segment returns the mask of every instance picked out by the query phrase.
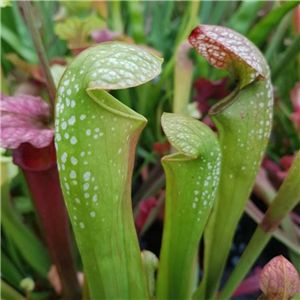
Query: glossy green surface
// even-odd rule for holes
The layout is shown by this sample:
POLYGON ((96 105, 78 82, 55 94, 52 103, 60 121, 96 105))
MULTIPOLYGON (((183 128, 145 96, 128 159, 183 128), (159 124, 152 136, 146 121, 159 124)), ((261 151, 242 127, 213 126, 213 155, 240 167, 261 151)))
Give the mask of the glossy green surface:
POLYGON ((134 46, 121 43, 105 43, 90 48, 80 54, 67 68, 59 85, 56 109, 56 141, 60 178, 65 199, 83 261, 85 272, 89 281, 90 294, 92 299, 147 299, 148 295, 138 242, 133 221, 131 202, 131 179, 137 141, 147 121, 144 117, 138 114, 107 93, 104 89, 116 89, 139 85, 153 78, 159 74, 162 60, 153 55, 134 46))

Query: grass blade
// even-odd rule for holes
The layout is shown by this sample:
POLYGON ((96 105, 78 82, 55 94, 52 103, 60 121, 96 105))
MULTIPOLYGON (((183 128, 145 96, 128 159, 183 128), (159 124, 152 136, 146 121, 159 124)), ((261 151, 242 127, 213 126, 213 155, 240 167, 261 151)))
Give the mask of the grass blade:
POLYGON ((14 289, 2 279, 1 280, 1 297, 2 299, 17 300, 26 300, 26 298, 22 296, 19 292, 14 289))
POLYGON ((251 31, 249 32, 248 37, 252 42, 258 46, 260 46, 265 42, 267 37, 272 30, 279 24, 282 19, 287 13, 298 5, 299 5, 300 1, 290 1, 286 2, 280 7, 272 11, 253 27, 251 31))
POLYGON ((257 15, 259 11, 265 3, 265 1, 242 1, 242 2, 238 9, 234 14, 229 20, 227 26, 232 29, 242 34, 246 34, 253 23, 257 17, 257 15))
POLYGON ((246 275, 260 254, 271 238, 273 233, 282 221, 297 204, 300 198, 299 176, 300 172, 300 152, 299 152, 285 180, 281 186, 274 200, 269 207, 263 219, 257 228, 232 274, 220 294, 219 299, 228 299, 246 275))

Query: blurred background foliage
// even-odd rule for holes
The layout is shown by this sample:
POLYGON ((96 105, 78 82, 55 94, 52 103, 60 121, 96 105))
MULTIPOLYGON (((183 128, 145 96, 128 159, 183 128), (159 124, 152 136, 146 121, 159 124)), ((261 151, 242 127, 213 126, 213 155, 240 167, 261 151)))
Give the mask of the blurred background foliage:
MULTIPOLYGON (((183 51, 183 45, 191 31, 198 23, 226 26, 248 37, 264 54, 271 68, 275 97, 275 109, 272 136, 268 147, 265 166, 275 188, 279 186, 282 179, 275 172, 284 172, 288 167, 281 162, 283 157, 292 157, 299 148, 300 120, 300 56, 299 52, 300 38, 300 12, 299 1, 34 1, 33 6, 36 26, 41 36, 56 85, 66 65, 76 55, 89 46, 99 42, 115 40, 138 44, 149 49, 164 58, 162 74, 152 82, 133 88, 111 92, 121 101, 146 117, 150 121, 141 138, 137 151, 137 160, 133 180, 133 197, 136 217, 141 207, 136 204, 154 195, 158 201, 158 206, 144 225, 148 228, 161 211, 161 190, 164 186, 164 176, 159 162, 161 157, 169 148, 160 126, 160 118, 163 111, 175 111, 179 101, 187 101, 187 113, 206 121, 207 109, 203 108, 203 102, 208 108, 219 99, 220 88, 225 94, 234 88, 234 83, 224 71, 213 68, 193 50, 183 51)), ((4 299, 21 299, 30 295, 30 299, 53 299, 58 296, 54 293, 55 280, 48 273, 51 263, 38 217, 22 173, 17 170, 9 157, 10 151, 2 152, 1 168, 3 177, 8 179, 2 181, 2 227, 1 262, 2 290, 4 299), (31 278, 34 282, 34 286, 27 282, 19 283, 25 278, 31 278), (14 176, 6 177, 13 172, 14 176), (7 170, 15 168, 12 172, 7 170)), ((34 88, 46 101, 50 101, 45 88, 45 82, 30 33, 26 25, 22 11, 17 1, 1 1, 1 89, 4 94, 12 95, 24 88, 28 94, 34 88)), ((80 258, 73 238, 72 245, 78 269, 82 269, 80 258)))

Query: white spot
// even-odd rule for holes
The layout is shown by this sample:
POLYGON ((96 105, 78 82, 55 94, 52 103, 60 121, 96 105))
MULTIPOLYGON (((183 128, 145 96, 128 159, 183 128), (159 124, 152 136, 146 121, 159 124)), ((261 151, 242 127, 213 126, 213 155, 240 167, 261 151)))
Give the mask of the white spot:
POLYGON ((119 148, 118 153, 119 154, 123 151, 121 150, 123 149, 119 148))
POLYGON ((67 158, 67 154, 68 153, 64 152, 61 157, 62 162, 65 163, 66 163, 67 158))
POLYGON ((69 98, 66 98, 66 104, 68 108, 70 106, 70 102, 69 98))
POLYGON ((91 213, 90 211, 90 216, 93 217, 95 217, 95 212, 93 210, 91 213))
POLYGON ((75 197, 75 201, 79 204, 80 204, 80 199, 76 198, 75 197))
POLYGON ((195 195, 198 195, 199 193, 198 189, 197 191, 196 189, 194 192, 195 195))
POLYGON ((80 118, 80 120, 84 120, 86 117, 86 115, 81 115, 80 118))
POLYGON ((89 183, 85 183, 83 186, 84 190, 86 191, 89 187, 90 186, 89 183))
POLYGON ((67 127, 67 124, 68 123, 64 122, 61 124, 61 127, 64 131, 67 127))
POLYGON ((78 161, 75 157, 72 156, 71 158, 71 162, 73 165, 77 165, 78 161))
POLYGON ((271 96, 271 90, 268 90, 268 91, 267 95, 269 99, 271 96))
POLYGON ((94 201, 92 202, 97 202, 98 198, 97 195, 94 195, 92 199, 94 201))
POLYGON ((75 179, 77 176, 76 172, 73 170, 70 172, 70 178, 75 179))
POLYGON ((86 135, 89 136, 91 135, 91 130, 89 129, 87 130, 86 131, 86 135))
POLYGON ((89 172, 85 172, 87 173, 84 173, 83 177, 85 181, 89 181, 90 179, 91 173, 89 172))
POLYGON ((85 193, 84 196, 86 199, 90 197, 89 193, 85 193))
POLYGON ((75 145, 77 142, 77 138, 73 136, 70 141, 71 143, 71 144, 75 145))
POLYGON ((82 222, 79 223, 80 228, 84 229, 85 227, 84 223, 82 222))
POLYGON ((68 124, 70 125, 74 125, 76 121, 76 120, 75 116, 73 116, 68 120, 68 124))

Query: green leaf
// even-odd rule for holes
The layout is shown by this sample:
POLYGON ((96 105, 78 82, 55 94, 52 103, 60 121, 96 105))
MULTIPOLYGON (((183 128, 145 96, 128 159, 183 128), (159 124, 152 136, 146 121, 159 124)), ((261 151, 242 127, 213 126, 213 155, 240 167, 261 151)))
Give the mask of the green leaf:
POLYGON ((249 32, 248 37, 252 42, 258 46, 261 46, 266 40, 266 39, 270 33, 279 23, 282 19, 287 13, 298 5, 300 4, 300 1, 287 1, 280 7, 272 11, 253 27, 251 31, 249 32))
POLYGON ((2 279, 1 280, 1 297, 2 299, 13 300, 25 300, 26 298, 24 297, 17 291, 8 284, 2 279))
POLYGON ((1 0, 0 3, 0 7, 3 8, 9 6, 11 6, 11 4, 9 0, 1 0))
POLYGON ((8 44, 21 56, 27 61, 33 63, 37 63, 38 59, 36 54, 33 49, 28 48, 26 47, 21 43, 19 38, 13 31, 3 24, 1 24, 1 39, 2 39, 8 44))
POLYGON ((20 282, 23 278, 22 274, 13 263, 9 258, 4 252, 2 248, 1 250, 1 274, 4 279, 10 284, 16 287, 19 287, 19 284, 20 282))
POLYGON ((213 8, 210 19, 210 23, 213 25, 223 23, 227 16, 225 15, 231 15, 227 12, 232 11, 233 14, 234 12, 235 11, 231 8, 233 5, 237 5, 235 3, 231 3, 231 1, 217 1, 213 3, 213 8))
POLYGON ((144 44, 146 43, 146 39, 144 21, 145 20, 143 14, 143 3, 140 1, 127 1, 126 3, 128 10, 130 21, 129 23, 131 32, 133 37, 134 41, 139 44, 144 44))
POLYGON ((246 34, 258 15, 259 10, 265 5, 265 1, 242 1, 242 2, 238 9, 229 20, 227 26, 232 29, 235 30, 241 34, 246 34))
POLYGON ((64 196, 82 258, 92 299, 148 299, 146 279, 143 270, 139 246, 134 225, 131 206, 131 181, 136 145, 141 132, 146 124, 146 119, 123 104, 102 89, 115 89, 138 85, 150 80, 159 74, 162 60, 151 54, 135 46, 122 43, 103 43, 90 48, 81 53, 67 68, 59 85, 56 109, 56 143, 60 176, 64 196))
POLYGON ((188 109, 188 105, 190 98, 190 92, 192 84, 192 78, 194 66, 193 63, 189 57, 189 54, 191 47, 187 41, 180 44, 176 52, 176 56, 174 80, 174 88, 173 111, 174 113, 178 113, 187 114, 188 109))
POLYGON ((216 26, 207 26, 203 25, 196 28, 191 34, 190 41, 203 56, 215 67, 228 70, 238 81, 237 87, 229 96, 213 106, 209 113, 219 132, 219 139, 222 155, 222 168, 218 200, 209 221, 205 234, 205 254, 204 277, 200 287, 194 295, 194 299, 211 299, 216 292, 229 252, 235 230, 253 186, 270 135, 273 104, 273 95, 268 65, 259 50, 245 38, 232 30, 216 26))
MULTIPOLYGON (((15 25, 13 29, 16 34, 18 37, 20 43, 23 47, 28 48, 35 54, 35 51, 32 39, 29 31, 27 27, 24 19, 22 14, 20 12, 19 7, 17 2, 13 1, 12 0, 12 4, 11 11, 12 9, 12 14, 10 18, 10 22, 12 21, 16 24, 15 25)), ((11 30, 12 28, 10 23, 6 23, 11 30)))
POLYGON ((98 29, 103 29, 105 26, 105 22, 95 16, 92 15, 84 19, 76 18, 77 17, 68 18, 65 22, 57 24, 55 27, 55 32, 62 40, 67 40, 69 48, 72 49, 77 48, 84 47, 88 45, 88 37, 91 32, 98 29))
MULTIPOLYGON (((283 42, 286 37, 287 32, 291 25, 291 17, 293 16, 293 12, 292 11, 288 13, 287 13, 277 26, 273 33, 272 38, 268 44, 266 46, 264 53, 265 57, 268 62, 272 62, 276 61, 275 57, 276 58, 278 54, 281 55, 281 49, 283 42)), ((292 56, 291 60, 291 62, 293 58, 292 56)))
POLYGON ((124 26, 122 18, 122 1, 109 1, 111 2, 107 2, 109 6, 109 12, 110 10, 109 17, 109 21, 108 19, 109 27, 113 30, 111 31, 120 32, 124 32, 124 26))
POLYGON ((170 42, 169 35, 172 28, 172 14, 174 7, 174 1, 162 1, 160 2, 144 2, 147 10, 148 7, 148 14, 152 14, 151 30, 148 34, 148 41, 151 45, 155 49, 162 52, 162 53, 166 54, 167 50, 171 48, 169 46, 170 42))
MULTIPOLYGON (((95 89, 108 89, 112 90, 119 89, 123 89, 140 85, 152 79, 158 75, 161 70, 160 66, 163 60, 148 52, 140 50, 137 46, 132 45, 128 45, 124 43, 116 43, 112 42, 94 46, 83 52, 76 60, 75 67, 79 74, 73 73, 67 80, 65 75, 64 78, 64 82, 60 82, 61 90, 60 94, 65 93, 68 97, 68 83, 75 88, 75 92, 83 87, 90 90, 95 89), (76 77, 80 77, 82 82, 74 84, 76 77)), ((67 74, 71 72, 70 68, 74 68, 74 61, 68 69, 67 74)))
MULTIPOLYGON (((283 220, 282 225, 283 230, 279 228, 273 233, 273 237, 277 239, 280 242, 287 247, 289 251, 289 255, 295 266, 296 267, 298 262, 300 258, 299 248, 300 244, 298 241, 297 233, 295 232, 294 231, 294 224, 290 218, 290 216, 288 216, 283 220), (291 223, 293 231, 289 231, 289 229, 286 225, 287 223, 291 223), (285 222, 284 221, 290 221, 288 222, 283 223, 285 222)), ((249 200, 245 208, 245 213, 247 213, 255 222, 255 223, 259 224, 263 217, 263 213, 256 207, 250 199, 249 200)))
POLYGON ((50 292, 52 291, 42 291, 38 292, 31 292, 30 295, 29 294, 31 300, 43 300, 48 299, 52 297, 53 297, 53 293, 50 292))
POLYGON ((2 66, 1 64, 1 92, 7 95, 8 93, 9 95, 9 92, 7 82, 5 78, 2 66))
POLYGON ((1 196, 2 200, 1 203, 2 215, 1 213, 2 218, 1 222, 4 232, 9 235, 16 247, 27 262, 35 271, 45 278, 47 278, 47 274, 50 267, 50 260, 46 249, 42 243, 41 243, 27 226, 25 226, 20 217, 13 208, 10 202, 8 195, 8 187, 6 184, 1 186, 1 196))
POLYGON ((11 156, 6 156, 4 155, 6 150, 4 148, 0 148, 0 152, 1 172, 1 186, 5 184, 9 184, 14 177, 17 176, 18 172, 18 168, 17 166, 13 164, 11 156))
POLYGON ((190 31, 197 23, 197 19, 198 13, 201 3, 200 1, 188 1, 186 4, 186 8, 179 27, 175 41, 175 49, 177 49, 180 44, 187 39, 188 36, 190 31))
POLYGON ((166 175, 166 208, 162 247, 160 255, 160 261, 157 286, 157 299, 190 299, 195 287, 191 286, 194 275, 194 265, 197 254, 198 245, 216 196, 219 179, 221 160, 220 150, 216 136, 211 129, 204 124, 192 118, 174 114, 164 114, 162 118, 162 125, 170 144, 180 152, 162 158, 162 162, 166 175))
MULTIPOLYGON (((280 188, 275 198, 270 205, 262 220, 252 236, 236 267, 230 276, 220 294, 220 299, 228 299, 234 292, 240 283, 248 273, 250 269, 272 237, 273 233, 283 220, 293 209, 299 202, 300 196, 299 180, 300 166, 300 153, 299 151, 290 169, 286 178, 280 188)), ((293 286, 296 287, 296 281, 293 286)), ((283 271, 279 272, 283 274, 283 271)))
POLYGON ((280 59, 274 66, 272 69, 272 78, 275 82, 280 76, 280 75, 284 74, 285 69, 292 63, 294 58, 299 54, 300 32, 295 37, 292 42, 286 50, 285 50, 280 59))
POLYGON ((36 237, 28 227, 24 225, 20 216, 14 209, 11 203, 10 199, 9 184, 11 180, 17 173, 18 169, 12 162, 12 157, 6 157, 1 155, 1 218, 1 222, 4 233, 9 235, 14 244, 21 254, 32 268, 45 278, 47 278, 47 273, 50 266, 50 262, 46 248, 44 246, 36 237))
POLYGON ((212 11, 214 2, 210 1, 203 1, 201 5, 200 14, 200 16, 198 18, 203 24, 210 23, 210 18, 212 15, 212 11))
POLYGON ((91 2, 93 1, 77 1, 73 2, 65 1, 59 1, 60 5, 66 8, 67 10, 70 15, 77 14, 81 14, 86 11, 91 7, 91 2))

